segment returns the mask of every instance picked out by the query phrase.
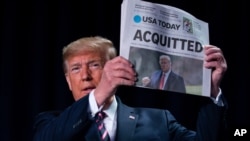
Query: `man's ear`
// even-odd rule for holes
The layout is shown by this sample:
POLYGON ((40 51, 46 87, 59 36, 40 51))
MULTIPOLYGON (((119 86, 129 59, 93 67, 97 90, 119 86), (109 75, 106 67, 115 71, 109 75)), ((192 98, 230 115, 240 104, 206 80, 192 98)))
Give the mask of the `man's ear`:
POLYGON ((65 73, 65 78, 66 78, 69 89, 72 90, 70 78, 68 74, 69 73, 65 73))

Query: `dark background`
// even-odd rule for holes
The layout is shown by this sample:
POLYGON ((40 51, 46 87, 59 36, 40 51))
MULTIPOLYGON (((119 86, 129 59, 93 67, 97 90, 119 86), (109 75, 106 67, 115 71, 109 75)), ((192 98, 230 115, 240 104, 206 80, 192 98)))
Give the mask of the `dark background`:
MULTIPOLYGON (((0 13, 1 23, 0 30, 1 64, 0 113, 0 141, 31 141, 33 135, 32 128, 33 120, 35 115, 42 111, 51 110, 60 110, 65 108, 74 101, 67 86, 62 69, 61 51, 63 46, 74 40, 84 36, 89 36, 100 35, 108 38, 112 40, 119 50, 120 20, 120 8, 122 0, 84 0, 80 1, 66 0, 55 1, 35 0, 31 1, 9 0, 2 0, 0 6, 0 13)), ((150 1, 174 6, 182 9, 192 14, 196 17, 209 23, 210 35, 210 43, 219 47, 223 50, 226 59, 228 64, 228 70, 222 82, 221 86, 223 93, 228 100, 229 106, 228 116, 229 126, 232 131, 236 128, 248 128, 250 124, 249 115, 249 92, 247 92, 249 76, 249 23, 248 4, 242 0, 234 1, 202 0, 198 1, 190 0, 152 0, 150 1)), ((170 109, 179 121, 188 127, 193 128, 193 121, 201 103, 206 100, 204 98, 171 93, 164 93, 157 91, 121 87, 118 92, 124 102, 133 106, 146 106, 170 109), (132 93, 133 89, 137 92, 132 93)))

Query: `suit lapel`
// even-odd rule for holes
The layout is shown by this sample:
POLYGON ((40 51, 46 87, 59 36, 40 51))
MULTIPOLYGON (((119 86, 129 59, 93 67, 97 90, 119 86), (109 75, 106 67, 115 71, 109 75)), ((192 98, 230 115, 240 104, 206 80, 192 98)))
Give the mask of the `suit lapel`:
POLYGON ((132 137, 134 134, 135 127, 138 119, 138 115, 134 112, 134 109, 126 106, 127 105, 122 104, 118 97, 118 102, 117 125, 116 140, 121 141, 127 141, 132 140, 132 137))
POLYGON ((85 140, 88 141, 100 141, 99 133, 98 132, 97 127, 95 127, 95 124, 92 124, 85 137, 85 140))
POLYGON ((174 81, 173 78, 174 80, 173 76, 172 71, 171 71, 166 82, 165 87, 164 85, 164 90, 171 90, 171 86, 173 86, 171 84, 173 83, 170 83, 174 81))

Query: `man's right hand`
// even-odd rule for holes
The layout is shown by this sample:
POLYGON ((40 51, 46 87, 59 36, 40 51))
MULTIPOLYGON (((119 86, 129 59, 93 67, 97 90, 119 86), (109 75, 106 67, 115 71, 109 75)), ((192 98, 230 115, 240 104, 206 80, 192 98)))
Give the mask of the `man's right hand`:
POLYGON ((126 59, 124 57, 118 56, 111 60, 107 61, 105 65, 104 66, 101 79, 98 85, 95 90, 94 94, 98 105, 99 106, 104 105, 102 104, 111 102, 112 98, 116 91, 118 86, 123 85, 131 86, 134 85, 137 80, 137 76, 135 71, 131 62, 130 62, 126 59))

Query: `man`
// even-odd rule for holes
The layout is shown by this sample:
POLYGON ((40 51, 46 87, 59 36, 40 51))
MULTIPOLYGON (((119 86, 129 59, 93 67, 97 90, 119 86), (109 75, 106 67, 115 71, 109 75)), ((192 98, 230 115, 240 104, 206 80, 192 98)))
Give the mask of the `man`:
POLYGON ((166 110, 143 108, 134 108, 124 105, 121 101, 115 94, 118 86, 122 85, 133 86, 137 80, 133 65, 126 59, 120 56, 116 57, 115 48, 110 40, 98 36, 96 37, 90 37, 82 38, 71 43, 63 49, 64 69, 66 78, 69 88, 72 92, 75 102, 61 113, 45 112, 38 115, 35 122, 35 130, 34 141, 101 141, 102 137, 109 137, 111 141, 130 141, 163 140, 167 141, 174 140, 207 140, 212 141, 217 140, 221 140, 223 136, 222 132, 224 128, 224 123, 225 101, 222 101, 221 92, 219 86, 223 75, 228 67, 220 49, 210 45, 205 47, 205 54, 207 55, 205 59, 205 67, 209 68, 213 68, 212 79, 212 84, 211 103, 204 105, 199 114, 197 125, 197 131, 192 131, 187 129, 178 123, 170 112, 166 110), (104 120, 104 126, 96 125, 101 120, 95 121, 95 115, 100 111, 105 112, 107 116, 104 120), (101 138, 98 129, 104 127, 108 130, 101 138))
MULTIPOLYGON (((154 72, 152 74, 150 78, 150 80, 148 80, 148 84, 143 83, 148 87, 154 88, 155 89, 159 89, 173 91, 175 92, 186 93, 186 90, 184 81, 183 77, 173 72, 171 69, 172 62, 170 57, 166 55, 162 55, 159 57, 159 61, 160 67, 161 69, 154 72)), ((142 78, 145 79, 145 78, 146 77, 142 78)))

